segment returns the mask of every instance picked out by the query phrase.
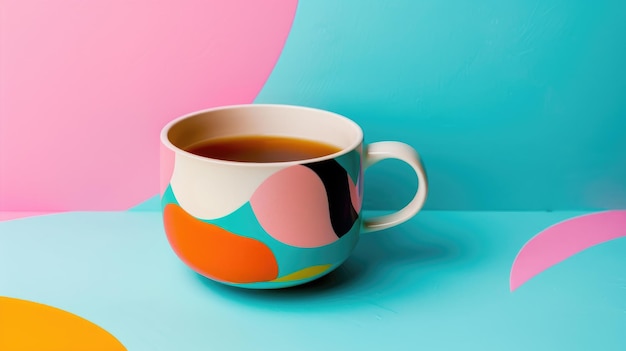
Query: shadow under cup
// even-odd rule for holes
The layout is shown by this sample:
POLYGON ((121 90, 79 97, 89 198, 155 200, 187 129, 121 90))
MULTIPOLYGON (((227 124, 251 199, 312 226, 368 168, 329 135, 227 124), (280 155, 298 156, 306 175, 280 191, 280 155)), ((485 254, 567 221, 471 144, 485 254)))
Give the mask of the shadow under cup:
POLYGON ((322 276, 335 269, 347 259, 357 242, 361 228, 362 178, 362 131, 354 121, 330 112, 296 106, 274 105, 241 105, 205 110, 176 119, 164 127, 161 134, 161 202, 165 231, 171 247, 182 261, 199 274, 221 283, 248 288, 279 288, 302 284, 322 276), (336 146, 342 150, 332 155, 306 160, 265 163, 236 162, 206 158, 184 151, 190 146, 209 139, 250 135, 282 136, 317 141, 336 146))

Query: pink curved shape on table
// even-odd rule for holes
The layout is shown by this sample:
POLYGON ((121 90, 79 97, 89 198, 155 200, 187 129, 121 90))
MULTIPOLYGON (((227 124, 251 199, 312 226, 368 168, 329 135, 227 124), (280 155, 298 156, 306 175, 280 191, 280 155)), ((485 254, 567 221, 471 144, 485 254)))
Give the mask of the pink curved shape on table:
POLYGON ((0 11, 4 14, 0 23, 0 158, 0 211, 125 210, 159 193, 159 131, 167 121, 192 111, 219 105, 253 102, 275 65, 291 27, 297 4, 297 0, 233 1, 152 0, 68 1, 26 0, 0 2, 0 11))
POLYGON ((541 272, 583 250, 610 240, 626 236, 626 210, 615 210, 580 216, 566 220, 549 227, 538 234, 525 244, 519 252, 513 264, 510 274, 510 290, 513 291, 541 272))

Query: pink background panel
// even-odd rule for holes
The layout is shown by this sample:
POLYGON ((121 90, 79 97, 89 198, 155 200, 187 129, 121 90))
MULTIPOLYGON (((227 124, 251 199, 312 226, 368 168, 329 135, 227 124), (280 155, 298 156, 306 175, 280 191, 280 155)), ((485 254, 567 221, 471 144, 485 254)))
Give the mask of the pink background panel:
POLYGON ((294 0, 245 1, 137 0, 85 1, 3 0, 1 5, 0 77, 0 211, 120 210, 129 208, 159 193, 159 130, 168 121, 182 114, 217 105, 252 102, 262 87, 279 56, 291 26, 297 4, 294 0))

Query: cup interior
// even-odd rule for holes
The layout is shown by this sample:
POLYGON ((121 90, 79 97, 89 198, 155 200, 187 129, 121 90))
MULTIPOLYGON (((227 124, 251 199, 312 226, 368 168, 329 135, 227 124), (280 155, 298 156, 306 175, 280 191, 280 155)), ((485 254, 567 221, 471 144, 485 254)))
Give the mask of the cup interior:
POLYGON ((361 128, 353 121, 340 115, 326 111, 312 108, 284 105, 256 105, 247 105, 230 106, 200 111, 179 118, 171 122, 162 129, 161 138, 164 145, 178 151, 183 151, 194 144, 211 139, 252 135, 259 136, 281 136, 319 141, 336 146, 342 150, 339 154, 356 148, 362 142, 363 134, 361 128))

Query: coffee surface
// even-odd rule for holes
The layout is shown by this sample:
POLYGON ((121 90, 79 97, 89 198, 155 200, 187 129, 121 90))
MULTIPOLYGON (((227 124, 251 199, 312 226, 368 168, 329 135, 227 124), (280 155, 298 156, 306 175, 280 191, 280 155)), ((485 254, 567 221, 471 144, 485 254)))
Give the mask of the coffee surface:
POLYGON ((263 163, 274 162, 284 162, 309 159, 320 157, 332 154, 342 150, 332 145, 317 141, 290 137, 276 136, 250 135, 252 136, 241 136, 213 139, 206 140, 192 145, 185 150, 200 156, 211 158, 230 161, 263 163))

